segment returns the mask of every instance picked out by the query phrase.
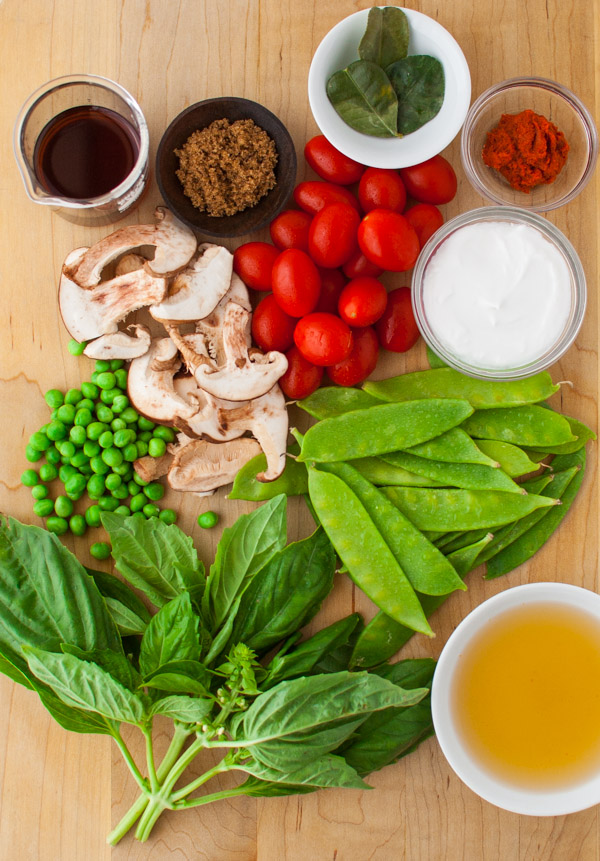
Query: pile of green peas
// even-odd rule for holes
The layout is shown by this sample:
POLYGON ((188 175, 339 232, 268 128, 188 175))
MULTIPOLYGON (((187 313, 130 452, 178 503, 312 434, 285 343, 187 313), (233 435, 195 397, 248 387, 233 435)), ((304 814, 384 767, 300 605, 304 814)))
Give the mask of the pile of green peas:
MULTIPOLYGON (((32 467, 25 470, 21 477, 22 484, 31 488, 34 514, 46 519, 46 529, 60 536, 68 531, 78 536, 84 535, 88 527, 99 527, 101 511, 113 511, 119 514, 141 518, 158 518, 168 524, 175 523, 177 516, 173 508, 160 509, 156 503, 164 496, 164 486, 158 482, 146 482, 134 471, 133 462, 143 456, 159 457, 166 453, 167 444, 175 440, 175 431, 171 428, 156 424, 138 413, 131 405, 127 394, 127 371, 122 360, 98 360, 89 382, 82 382, 80 389, 71 389, 64 393, 57 389, 50 389, 44 396, 51 411, 50 421, 30 436, 25 452, 26 459, 33 464, 46 460, 37 469, 32 467), (52 500, 47 484, 56 480, 62 483, 65 491, 52 500), (91 502, 85 509, 75 512, 75 503, 86 496, 91 502)), ((99 559, 107 558, 111 548, 104 542, 98 542, 90 548, 91 555, 99 559)))

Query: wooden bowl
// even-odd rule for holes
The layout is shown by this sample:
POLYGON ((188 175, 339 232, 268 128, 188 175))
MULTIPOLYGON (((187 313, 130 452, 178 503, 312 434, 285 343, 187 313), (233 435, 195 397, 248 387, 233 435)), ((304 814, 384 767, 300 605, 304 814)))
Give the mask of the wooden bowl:
POLYGON ((258 103, 238 97, 221 97, 202 101, 192 105, 179 114, 169 125, 159 144, 156 161, 156 176, 158 185, 165 202, 178 218, 190 227, 209 237, 228 238, 250 233, 265 226, 284 208, 293 190, 296 178, 297 160, 292 138, 283 124, 274 114, 258 103), (230 216, 211 216, 197 209, 184 193, 180 180, 175 176, 180 163, 174 151, 182 146, 194 131, 208 127, 213 121, 224 118, 232 122, 243 119, 251 119, 271 137, 277 149, 278 159, 275 167, 276 185, 254 206, 230 216))

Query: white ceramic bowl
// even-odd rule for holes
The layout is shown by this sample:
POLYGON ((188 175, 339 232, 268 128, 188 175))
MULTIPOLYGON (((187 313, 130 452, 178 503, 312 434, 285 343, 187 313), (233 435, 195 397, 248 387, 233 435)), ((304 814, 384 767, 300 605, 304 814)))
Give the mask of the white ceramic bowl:
POLYGON ((445 93, 442 108, 434 118, 416 131, 402 138, 380 138, 357 132, 344 122, 328 99, 325 86, 332 74, 358 59, 358 46, 366 28, 369 9, 364 9, 342 20, 325 36, 314 54, 308 77, 308 93, 311 110, 320 130, 333 145, 346 155, 363 164, 375 167, 392 169, 405 167, 420 163, 441 152, 460 131, 469 107, 471 92, 471 83, 468 65, 461 49, 450 33, 432 18, 411 9, 403 9, 408 18, 410 33, 409 54, 425 54, 436 57, 443 65, 445 77, 445 93))
POLYGON ((483 602, 464 619, 449 638, 439 658, 432 685, 432 713, 434 726, 439 744, 450 766, 466 785, 486 801, 511 812, 536 816, 557 816, 579 811, 600 803, 600 773, 564 788, 523 789, 494 776, 491 772, 483 768, 464 745, 453 712, 453 683, 461 655, 468 647, 470 641, 486 627, 489 622, 500 614, 527 604, 554 603, 590 614, 600 624, 600 595, 586 589, 563 583, 533 583, 508 589, 483 602))

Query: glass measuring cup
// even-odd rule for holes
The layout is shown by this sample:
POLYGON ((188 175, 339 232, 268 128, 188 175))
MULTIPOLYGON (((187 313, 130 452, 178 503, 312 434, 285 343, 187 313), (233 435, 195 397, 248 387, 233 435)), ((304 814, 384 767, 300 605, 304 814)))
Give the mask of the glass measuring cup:
MULTIPOLYGON (((137 102, 123 87, 107 78, 93 75, 70 75, 51 80, 33 93, 23 105, 15 124, 13 140, 14 152, 28 197, 34 202, 51 207, 67 220, 84 225, 90 225, 114 222, 123 216, 139 201, 148 179, 149 134, 145 119, 137 102), (130 149, 125 175, 119 176, 114 187, 90 194, 67 190, 49 182, 40 160, 40 150, 60 126, 66 124, 76 129, 73 113, 78 112, 91 118, 116 132, 130 149)), ((95 161, 88 163, 85 159, 93 153, 75 151, 75 155, 82 157, 73 159, 73 170, 89 171, 88 179, 98 171, 114 169, 114 155, 104 154, 101 147, 94 150, 95 161)), ((71 139, 71 145, 77 146, 86 140, 85 136, 71 139)), ((85 189, 85 181, 78 187, 85 189)))

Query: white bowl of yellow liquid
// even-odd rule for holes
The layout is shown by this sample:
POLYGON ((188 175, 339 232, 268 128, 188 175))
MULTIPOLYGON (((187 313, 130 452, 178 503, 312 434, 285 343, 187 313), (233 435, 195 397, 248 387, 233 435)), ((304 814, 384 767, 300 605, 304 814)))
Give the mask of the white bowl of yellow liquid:
POLYGON ((508 589, 481 604, 464 619, 447 641, 438 662, 432 686, 432 712, 436 735, 446 759, 463 782, 486 801, 511 812, 539 816, 565 815, 600 803, 600 594, 564 583, 535 583, 508 589))

